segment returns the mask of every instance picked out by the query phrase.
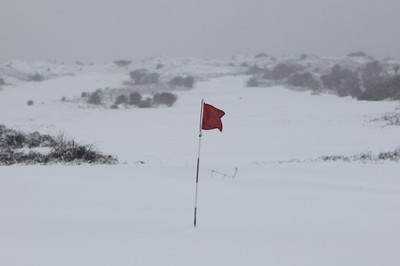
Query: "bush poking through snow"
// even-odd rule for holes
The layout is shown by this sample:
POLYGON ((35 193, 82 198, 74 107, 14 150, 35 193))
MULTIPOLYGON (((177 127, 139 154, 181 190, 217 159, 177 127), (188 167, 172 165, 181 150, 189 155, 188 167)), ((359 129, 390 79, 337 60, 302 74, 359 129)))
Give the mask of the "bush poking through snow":
POLYGON ((194 77, 192 76, 183 77, 179 76, 177 76, 170 80, 170 85, 174 87, 182 87, 193 88, 195 81, 194 77))
POLYGON ((32 100, 28 100, 27 103, 28 106, 32 106, 34 103, 34 101, 32 100))
POLYGON ((140 93, 136 92, 133 92, 129 94, 129 102, 131 105, 135 105, 138 106, 142 100, 142 95, 140 93))
POLYGON ((302 74, 297 73, 293 74, 290 78, 289 77, 288 84, 293 86, 305 88, 309 88, 314 90, 318 90, 320 88, 320 84, 318 80, 314 78, 310 72, 300 73, 302 74))
POLYGON ((41 75, 37 73, 28 77, 29 81, 40 82, 44 80, 43 76, 41 76, 41 75))
POLYGON ((5 85, 5 80, 2 78, 0 78, 0 86, 5 85))
POLYGON ((157 106, 162 105, 164 105, 170 107, 176 102, 177 98, 177 96, 169 92, 165 92, 161 93, 156 93, 153 98, 153 104, 157 106))
POLYGON ((128 97, 124 94, 117 96, 116 100, 115 101, 114 105, 125 104, 127 104, 129 102, 128 97))
POLYGON ((37 132, 27 134, 17 131, 11 129, 7 129, 4 125, 0 125, 0 165, 25 164, 40 164, 63 163, 67 163, 80 164, 84 163, 95 164, 114 164, 118 162, 116 158, 112 156, 103 154, 99 152, 91 145, 81 145, 72 140, 68 140, 62 135, 55 138, 48 135, 42 135, 37 132), (33 148, 39 148, 37 147, 49 148, 49 153, 40 153, 29 149, 33 148), (21 147, 29 150, 28 152, 20 151, 21 147))
POLYGON ((130 60, 117 60, 113 62, 115 64, 119 67, 124 67, 129 65, 133 62, 130 60))
POLYGON ((100 89, 95 92, 90 94, 87 101, 89 104, 100 105, 102 104, 101 93, 100 89))
POLYGON ((247 81, 246 86, 249 87, 258 87, 260 86, 260 82, 258 81, 257 77, 253 76, 254 77, 249 77, 251 78, 247 81))
POLYGON ((158 83, 159 81, 159 74, 155 72, 150 72, 146 69, 140 69, 132 71, 131 71, 129 75, 134 81, 135 85, 154 84, 158 83))

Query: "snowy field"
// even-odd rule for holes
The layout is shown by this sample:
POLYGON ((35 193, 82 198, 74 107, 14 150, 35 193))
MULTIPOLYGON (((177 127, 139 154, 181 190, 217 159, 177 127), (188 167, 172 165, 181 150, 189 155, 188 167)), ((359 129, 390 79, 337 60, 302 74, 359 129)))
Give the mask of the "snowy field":
POLYGON ((126 109, 84 108, 77 104, 60 102, 60 98, 78 96, 84 91, 93 91, 100 87, 117 87, 126 77, 119 73, 105 74, 88 73, 82 75, 62 77, 38 83, 24 83, 14 87, 5 87, 0 93, 0 124, 23 131, 56 134, 63 133, 81 143, 93 143, 101 152, 116 155, 122 164, 109 166, 73 165, 29 166, 0 166, 0 266, 11 266, 193 265, 354 266, 400 266, 400 164, 391 162, 328 162, 280 163, 291 159, 312 160, 324 155, 352 155, 364 152, 392 151, 399 146, 400 127, 386 127, 370 120, 396 108, 397 102, 364 102, 328 95, 312 95, 308 92, 296 92, 281 87, 263 88, 248 88, 244 86, 247 76, 227 76, 198 82, 193 90, 178 91, 178 101, 173 108, 141 109, 126 109), (198 228, 192 228, 200 104, 202 99, 225 111, 224 131, 203 131, 199 194, 198 228), (25 105, 30 98, 36 103, 32 106, 25 105), (236 167, 238 171, 235 178, 230 178, 236 167))

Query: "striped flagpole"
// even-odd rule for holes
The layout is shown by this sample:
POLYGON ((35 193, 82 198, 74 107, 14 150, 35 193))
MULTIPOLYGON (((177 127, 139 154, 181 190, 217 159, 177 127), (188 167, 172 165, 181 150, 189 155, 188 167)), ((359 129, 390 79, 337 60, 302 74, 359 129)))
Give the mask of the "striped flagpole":
POLYGON ((194 227, 198 226, 197 225, 197 215, 198 197, 198 189, 199 173, 200 155, 201 144, 202 130, 202 121, 203 115, 204 99, 202 99, 201 104, 200 120, 199 133, 199 139, 198 154, 197 163, 196 182, 195 198, 194 217, 194 227))

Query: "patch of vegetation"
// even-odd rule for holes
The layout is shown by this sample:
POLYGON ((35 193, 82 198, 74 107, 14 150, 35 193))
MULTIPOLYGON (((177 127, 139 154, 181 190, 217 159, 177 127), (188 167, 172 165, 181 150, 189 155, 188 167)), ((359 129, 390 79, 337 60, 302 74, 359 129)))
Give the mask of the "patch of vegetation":
POLYGON ((280 80, 288 78, 297 71, 297 66, 292 64, 280 63, 273 68, 272 73, 272 79, 276 80, 280 80))
POLYGON ((43 135, 37 132, 26 134, 22 132, 7 128, 3 125, 0 125, 0 165, 25 164, 41 164, 64 163, 80 164, 84 163, 95 164, 116 164, 118 161, 114 156, 106 155, 98 151, 91 145, 81 145, 72 140, 68 140, 62 135, 55 138, 48 135, 43 135), (33 148, 38 148, 38 147, 50 149, 48 153, 42 153, 30 150, 33 148), (18 150, 23 148, 28 149, 28 152, 18 150))
POLYGON ((142 99, 142 95, 138 92, 135 91, 129 94, 129 102, 131 105, 135 105, 137 106, 141 103, 142 99))
POLYGON ((324 162, 378 162, 385 161, 400 162, 400 146, 394 150, 387 152, 382 152, 375 154, 369 152, 361 153, 349 156, 343 155, 333 155, 321 156, 316 159, 301 160, 297 159, 293 159, 286 161, 279 161, 279 163, 301 163, 324 162))
POLYGON ((159 74, 155 72, 150 72, 146 69, 139 69, 137 70, 131 71, 129 74, 132 80, 134 81, 135 85, 154 84, 158 83, 159 81, 159 74))
POLYGON ((28 100, 27 103, 28 106, 32 106, 34 103, 34 101, 32 100, 28 100))
POLYGON ((400 147, 393 151, 385 152, 381 152, 377 154, 373 154, 370 152, 366 153, 362 153, 351 156, 338 155, 326 156, 322 156, 317 159, 317 161, 331 162, 334 161, 354 162, 357 161, 390 161, 399 162, 400 160, 400 147))
POLYGON ((153 105, 160 106, 160 105, 164 105, 168 107, 170 107, 176 102, 177 98, 177 96, 176 95, 169 92, 164 92, 162 93, 158 93, 154 95, 153 100, 153 105))
POLYGON ((0 78, 0 86, 6 85, 5 84, 5 80, 2 78, 0 78))
POLYGON ((176 76, 170 80, 169 84, 174 87, 183 87, 192 88, 194 87, 195 79, 193 76, 185 76, 187 77, 176 76))
POLYGON ((257 77, 254 76, 252 77, 247 81, 246 86, 249 87, 259 87, 260 85, 260 83, 257 77))
POLYGON ((115 64, 119 67, 124 67, 129 65, 133 62, 130 60, 117 60, 113 62, 115 64))
POLYGON ((288 84, 293 86, 305 88, 309 88, 315 90, 321 89, 320 88, 321 86, 318 80, 314 78, 312 74, 310 72, 306 72, 304 73, 296 73, 294 74, 289 78, 287 82, 288 84))
POLYGON ((36 74, 29 76, 28 79, 29 81, 40 82, 44 80, 44 77, 41 75, 37 73, 36 74))
POLYGON ((369 80, 369 82, 365 84, 365 91, 360 95, 359 100, 378 101, 387 99, 398 100, 400 99, 400 75, 394 75, 396 76, 379 77, 375 79, 369 80))
POLYGON ((324 87, 336 93, 341 97, 347 96, 351 96, 357 98, 361 95, 361 87, 360 80, 357 73, 348 69, 343 68, 339 65, 334 65, 331 69, 330 73, 321 76, 322 84, 323 82, 324 87))
POLYGON ((101 105, 102 103, 102 101, 101 90, 99 89, 97 90, 93 93, 89 94, 87 101, 87 103, 95 105, 101 105))

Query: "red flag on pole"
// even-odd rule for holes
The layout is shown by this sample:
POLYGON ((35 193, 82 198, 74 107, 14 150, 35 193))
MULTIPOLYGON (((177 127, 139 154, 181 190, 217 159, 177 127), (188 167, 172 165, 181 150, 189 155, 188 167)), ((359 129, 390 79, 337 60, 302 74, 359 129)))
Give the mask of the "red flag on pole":
POLYGON ((225 112, 221 110, 216 108, 213 106, 206 103, 205 102, 203 108, 203 113, 202 124, 201 128, 205 130, 219 129, 222 132, 223 127, 221 119, 225 114, 225 112))

